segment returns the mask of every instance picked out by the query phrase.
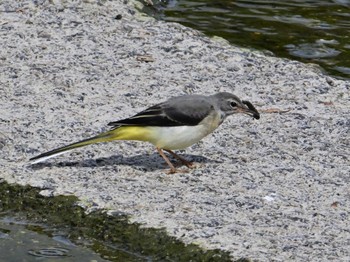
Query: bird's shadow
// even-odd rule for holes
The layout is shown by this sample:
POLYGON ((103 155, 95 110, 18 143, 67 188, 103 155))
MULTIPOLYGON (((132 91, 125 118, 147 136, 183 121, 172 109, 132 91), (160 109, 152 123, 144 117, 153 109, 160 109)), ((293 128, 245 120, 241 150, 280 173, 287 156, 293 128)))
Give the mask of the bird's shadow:
MULTIPOLYGON (((45 167, 84 167, 88 168, 103 167, 120 165, 125 166, 129 166, 137 170, 148 171, 165 170, 169 168, 162 157, 157 153, 153 153, 151 154, 140 154, 133 156, 129 157, 125 157, 122 155, 113 155, 109 157, 94 158, 84 159, 80 161, 76 161, 44 162, 37 163, 32 165, 32 169, 36 170, 41 169, 45 167)), ((199 155, 185 154, 180 155, 190 162, 202 164, 209 163, 220 163, 220 161, 214 160, 199 155)), ((169 159, 173 163, 175 167, 180 167, 182 163, 172 157, 168 155, 169 159)))

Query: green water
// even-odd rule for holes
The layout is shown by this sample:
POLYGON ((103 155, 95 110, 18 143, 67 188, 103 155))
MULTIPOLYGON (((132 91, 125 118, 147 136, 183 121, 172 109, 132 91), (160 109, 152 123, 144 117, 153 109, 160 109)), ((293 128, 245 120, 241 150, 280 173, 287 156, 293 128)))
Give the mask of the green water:
MULTIPOLYGON (((15 261, 59 261, 63 262, 78 261, 89 261, 93 262, 114 261, 130 262, 135 261, 219 261, 231 261, 229 253, 218 250, 204 250, 193 244, 186 245, 173 237, 168 236, 163 229, 142 228, 137 223, 128 223, 128 217, 121 215, 108 215, 102 211, 86 214, 84 209, 77 205, 78 198, 71 196, 43 197, 39 194, 40 190, 27 186, 10 185, 0 180, 0 262, 15 261)), ((248 261, 243 258, 237 261, 248 261)))
POLYGON ((27 222, 5 217, 6 218, 0 219, 0 262, 22 261, 28 262, 41 260, 53 262, 58 261, 66 262, 69 261, 78 261, 97 262, 105 262, 109 261, 101 258, 101 256, 88 248, 76 245, 71 242, 59 232, 38 224, 32 224, 27 222))
POLYGON ((167 21, 178 22, 190 27, 198 29, 209 35, 215 35, 223 37, 235 45, 273 52, 277 56, 298 60, 306 63, 310 62, 318 64, 330 74, 339 77, 350 79, 350 0, 296 0, 270 1, 266 0, 248 1, 241 0, 233 1, 222 0, 218 1, 198 0, 189 1, 185 0, 169 0, 168 2, 160 1, 155 7, 162 12, 161 17, 167 21))

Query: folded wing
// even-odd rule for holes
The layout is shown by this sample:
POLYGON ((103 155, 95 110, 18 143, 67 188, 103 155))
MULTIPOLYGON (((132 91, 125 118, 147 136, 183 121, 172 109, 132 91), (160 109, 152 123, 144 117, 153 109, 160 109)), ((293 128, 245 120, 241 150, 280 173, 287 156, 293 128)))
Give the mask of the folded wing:
POLYGON ((201 96, 193 96, 188 96, 178 97, 171 99, 164 103, 159 104, 151 107, 129 118, 109 123, 108 125, 116 128, 120 126, 128 125, 141 126, 184 126, 182 125, 191 126, 196 125, 202 121, 205 117, 209 115, 214 108, 208 101, 201 96))

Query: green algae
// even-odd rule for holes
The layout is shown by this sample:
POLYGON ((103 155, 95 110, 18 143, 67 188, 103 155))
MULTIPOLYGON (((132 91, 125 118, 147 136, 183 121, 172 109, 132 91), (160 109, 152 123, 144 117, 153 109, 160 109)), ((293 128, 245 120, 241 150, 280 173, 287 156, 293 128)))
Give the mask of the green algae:
MULTIPOLYGON (((101 256, 101 258, 112 261, 232 261, 229 253, 218 250, 204 250, 197 245, 193 244, 186 245, 177 239, 167 235, 164 229, 143 228, 138 224, 128 222, 128 217, 124 215, 113 216, 109 215, 102 211, 95 211, 87 214, 83 208, 77 205, 78 199, 73 196, 65 196, 45 197, 39 194, 40 190, 29 186, 25 186, 11 185, 3 181, 0 185, 0 217, 10 216, 21 220, 30 221, 30 223, 44 224, 47 226, 67 233, 67 236, 72 243, 83 245, 88 247, 101 256)), ((50 230, 44 230, 40 227, 29 225, 29 229, 42 233, 50 232, 50 230)), ((238 261, 249 261, 242 259, 238 261)))

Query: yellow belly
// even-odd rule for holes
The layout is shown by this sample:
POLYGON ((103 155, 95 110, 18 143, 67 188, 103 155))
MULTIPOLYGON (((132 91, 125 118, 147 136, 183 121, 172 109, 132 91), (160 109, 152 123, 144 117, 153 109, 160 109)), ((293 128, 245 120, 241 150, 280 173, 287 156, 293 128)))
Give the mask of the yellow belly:
POLYGON ((213 113, 212 115, 208 116, 205 120, 194 126, 173 126, 169 127, 149 126, 142 127, 136 126, 123 126, 109 132, 114 133, 109 140, 130 140, 147 141, 151 143, 157 147, 164 149, 174 150, 179 149, 183 149, 192 145, 196 143, 209 134, 215 130, 221 123, 219 115, 213 113))
POLYGON ((215 114, 211 115, 197 125, 195 126, 173 126, 169 127, 149 126, 144 127, 130 126, 119 127, 116 131, 118 131, 118 135, 117 139, 124 140, 132 140, 147 141, 160 148, 172 150, 183 149, 192 145, 196 143, 206 136, 212 132, 220 125, 221 121, 219 116, 215 114))

